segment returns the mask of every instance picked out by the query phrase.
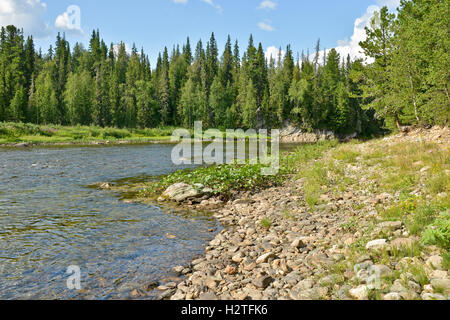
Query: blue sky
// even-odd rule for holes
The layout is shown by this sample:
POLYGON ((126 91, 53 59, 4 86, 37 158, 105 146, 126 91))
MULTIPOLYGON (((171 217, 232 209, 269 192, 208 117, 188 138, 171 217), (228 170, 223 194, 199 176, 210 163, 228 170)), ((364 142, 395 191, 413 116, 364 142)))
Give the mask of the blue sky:
POLYGON ((308 0, 141 0, 116 1, 96 0, 0 0, 0 26, 13 23, 24 28, 25 32, 35 36, 37 45, 46 50, 50 44, 54 42, 57 31, 66 32, 66 37, 73 43, 77 41, 87 44, 92 30, 98 28, 106 43, 123 41, 130 47, 134 43, 148 53, 153 63, 158 53, 166 46, 170 48, 175 44, 184 42, 187 36, 191 37, 192 47, 201 38, 206 41, 213 31, 222 51, 228 33, 233 39, 239 39, 242 53, 247 44, 249 35, 253 34, 256 42, 262 42, 264 48, 269 53, 276 54, 276 48, 291 44, 294 52, 299 52, 303 49, 313 49, 319 37, 324 48, 337 47, 342 54, 350 53, 354 56, 358 56, 357 44, 364 35, 363 30, 373 12, 381 5, 387 5, 392 9, 398 5, 399 0, 308 0), (76 5, 81 12, 80 25, 74 25, 75 19, 68 23, 74 16, 73 8, 67 12, 68 7, 76 5))

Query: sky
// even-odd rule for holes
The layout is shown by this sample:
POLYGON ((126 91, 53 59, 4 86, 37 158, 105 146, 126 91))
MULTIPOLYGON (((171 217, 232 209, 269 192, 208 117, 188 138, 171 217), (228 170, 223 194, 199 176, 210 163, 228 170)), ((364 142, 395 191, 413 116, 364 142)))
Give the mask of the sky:
POLYGON ((401 0, 209 0, 134 0, 122 1, 98 0, 0 0, 0 26, 12 24, 23 28, 26 35, 33 35, 37 48, 41 47, 44 52, 54 43, 57 32, 64 32, 72 45, 76 42, 81 42, 87 47, 93 29, 99 29, 100 35, 107 44, 125 42, 129 49, 134 43, 139 50, 143 47, 153 65, 159 52, 166 46, 170 49, 177 44, 182 45, 189 35, 193 49, 200 38, 205 43, 214 31, 221 53, 228 35, 234 40, 238 39, 242 53, 246 49, 250 33, 257 44, 261 41, 267 57, 278 55, 278 47, 284 49, 290 43, 295 55, 309 49, 313 53, 317 41, 320 37, 322 47, 327 49, 336 48, 341 55, 349 54, 354 58, 362 57, 358 43, 365 38, 364 28, 369 22, 375 11, 386 5, 394 11, 401 0))

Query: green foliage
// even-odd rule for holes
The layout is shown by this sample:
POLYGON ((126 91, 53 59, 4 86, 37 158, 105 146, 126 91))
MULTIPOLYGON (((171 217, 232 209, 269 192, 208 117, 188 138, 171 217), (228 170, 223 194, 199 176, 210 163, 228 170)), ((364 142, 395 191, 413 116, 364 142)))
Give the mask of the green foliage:
POLYGON ((248 164, 240 165, 223 165, 199 168, 194 170, 190 169, 178 171, 163 177, 159 181, 154 183, 147 191, 148 194, 160 193, 173 184, 182 182, 187 183, 192 185, 199 184, 212 189, 214 194, 230 197, 232 191, 255 190, 259 188, 263 188, 281 182, 281 175, 277 177, 271 177, 262 175, 262 165, 252 165, 248 164))
POLYGON ((409 269, 409 270, 419 285, 423 287, 424 286, 430 283, 430 280, 425 269, 423 265, 419 264, 412 264, 409 269))
POLYGON ((134 45, 128 54, 124 43, 107 47, 97 30, 92 33, 88 49, 77 43, 71 53, 69 44, 64 35, 58 34, 55 43, 45 55, 35 52, 32 37, 25 39, 22 31, 13 26, 2 27, 0 41, 0 121, 30 122, 35 124, 84 125, 124 128, 171 126, 192 127, 195 121, 203 121, 205 127, 230 128, 278 128, 290 123, 307 131, 330 130, 341 135, 356 133, 367 136, 377 133, 384 121, 388 127, 403 124, 447 124, 450 116, 450 100, 448 92, 450 61, 447 54, 450 50, 448 0, 403 0, 396 16, 383 7, 374 17, 371 24, 366 30, 367 38, 361 45, 370 63, 365 65, 362 60, 352 61, 350 57, 341 57, 335 49, 330 50, 319 62, 322 50, 318 41, 314 60, 304 54, 295 64, 290 44, 285 49, 285 54, 266 60, 262 44, 256 45, 252 35, 241 60, 238 43, 232 48, 230 35, 220 58, 215 35, 211 36, 205 47, 200 40, 193 55, 189 39, 181 48, 175 45, 170 53, 167 48, 159 55, 155 68, 151 69, 148 56, 134 45))
POLYGON ((86 70, 79 74, 70 74, 67 83, 64 100, 67 107, 68 118, 71 125, 88 125, 92 123, 92 114, 93 116, 92 107, 92 100, 94 96, 94 84, 90 75, 86 70))
POLYGON ((422 203, 416 208, 412 214, 407 220, 407 225, 412 234, 416 235, 420 234, 430 225, 435 222, 436 218, 441 211, 445 209, 441 204, 433 203, 422 203))
POLYGON ((299 147, 293 152, 283 157, 283 165, 290 171, 299 172, 306 163, 314 159, 318 159, 322 156, 324 152, 337 146, 339 142, 332 140, 334 141, 322 141, 315 144, 306 144, 299 147))
POLYGON ((444 212, 438 217, 434 223, 425 230, 422 236, 422 242, 426 245, 437 245, 445 249, 450 249, 450 213, 444 212))
POLYGON ((448 34, 448 27, 450 20, 448 13, 449 1, 434 0, 430 1, 420 0, 402 1, 397 15, 389 13, 386 7, 382 8, 375 16, 370 27, 366 29, 368 38, 360 44, 366 55, 376 60, 366 70, 366 80, 363 86, 364 96, 367 100, 367 107, 374 108, 380 116, 385 118, 390 125, 431 124, 447 124, 450 116, 450 98, 448 92, 449 77, 448 72, 450 60, 448 56, 450 45, 448 34))
MULTIPOLYGON (((158 196, 171 185, 181 182, 193 185, 199 184, 212 189, 214 194, 227 198, 231 197, 232 193, 238 191, 257 190, 277 185, 283 181, 287 175, 295 173, 305 164, 313 159, 317 159, 326 151, 336 146, 338 142, 332 141, 322 142, 315 145, 304 145, 299 147, 293 152, 283 157, 282 158, 281 168, 278 174, 274 176, 267 176, 262 174, 262 169, 266 166, 259 164, 237 164, 221 165, 182 170, 173 173, 162 177, 157 181, 152 183, 150 187, 144 192, 145 195, 158 196)), ((324 183, 326 179, 326 173, 318 166, 314 166, 311 175, 311 179, 314 180, 319 176, 319 183, 324 183)))
POLYGON ((345 148, 340 148, 339 150, 334 153, 334 158, 337 160, 343 161, 347 163, 355 163, 357 158, 361 155, 360 153, 352 150, 349 150, 345 148))
POLYGON ((269 229, 272 225, 272 221, 268 220, 270 219, 265 218, 261 220, 261 226, 266 229, 269 229))
POLYGON ((443 257, 443 261, 442 264, 443 268, 449 270, 450 268, 450 250, 448 250, 441 256, 443 257))
POLYGON ((127 140, 139 142, 139 141, 158 140, 169 140, 174 128, 170 127, 149 129, 125 129, 79 126, 74 127, 62 126, 52 126, 17 123, 0 123, 0 144, 9 143, 28 142, 37 143, 49 143, 70 142, 75 140, 79 142, 102 141, 127 140))

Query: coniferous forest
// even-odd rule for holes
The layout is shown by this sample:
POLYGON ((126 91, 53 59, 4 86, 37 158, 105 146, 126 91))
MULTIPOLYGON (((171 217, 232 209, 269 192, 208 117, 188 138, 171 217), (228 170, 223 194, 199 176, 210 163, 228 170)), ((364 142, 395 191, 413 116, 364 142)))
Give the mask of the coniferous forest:
POLYGON ((257 44, 251 36, 244 48, 229 36, 222 52, 218 47, 214 33, 206 43, 199 41, 194 45, 188 37, 184 44, 165 49, 159 55, 156 66, 151 66, 147 54, 134 46, 129 54, 124 43, 107 45, 101 38, 99 31, 93 31, 88 48, 79 43, 69 44, 64 35, 58 34, 55 45, 44 52, 36 49, 31 36, 25 38, 22 31, 13 26, 2 27, 0 43, 0 121, 66 125, 94 125, 104 127, 133 128, 149 128, 167 126, 191 127, 196 120, 202 120, 205 127, 230 128, 279 128, 289 123, 305 130, 326 129, 342 134, 349 133, 371 134, 383 127, 392 128, 403 125, 421 125, 448 124, 450 112, 449 81, 450 59, 450 27, 449 0, 404 0, 396 15, 384 8, 375 16, 371 27, 366 29, 368 39, 360 44, 368 60, 353 60, 348 56, 340 56, 334 48, 323 53, 319 40, 314 52, 297 53, 288 45, 283 55, 267 60, 261 43, 257 44))

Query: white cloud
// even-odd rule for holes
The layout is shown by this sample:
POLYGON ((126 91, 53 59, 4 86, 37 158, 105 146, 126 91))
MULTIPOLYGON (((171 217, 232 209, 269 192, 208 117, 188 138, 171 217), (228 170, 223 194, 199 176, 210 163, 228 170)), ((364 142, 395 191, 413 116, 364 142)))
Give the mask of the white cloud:
POLYGON ((72 5, 67 8, 66 12, 63 13, 56 18, 55 23, 56 28, 72 34, 76 34, 80 35, 84 34, 84 33, 81 27, 81 11, 80 6, 72 5))
POLYGON ((400 0, 377 0, 377 4, 381 7, 386 6, 391 10, 395 9, 400 6, 400 0))
POLYGON ((261 2, 258 8, 258 9, 275 10, 277 5, 277 3, 275 1, 265 0, 261 2))
MULTIPOLYGON (((223 11, 223 8, 219 5, 213 0, 200 0, 203 2, 213 7, 220 13, 224 12, 223 11)), ((177 4, 186 4, 190 1, 188 0, 173 0, 171 1, 177 4)))
MULTIPOLYGON (((280 49, 274 46, 271 46, 267 48, 265 53, 265 57, 269 62, 272 57, 277 63, 280 52, 280 49)), ((281 50, 281 56, 283 58, 285 54, 285 51, 281 50)))
POLYGON ((275 30, 276 29, 272 26, 270 21, 268 20, 264 21, 266 22, 260 22, 259 21, 258 26, 261 30, 268 31, 270 32, 275 30))
POLYGON ((217 10, 220 14, 223 10, 221 6, 217 4, 212 0, 201 0, 204 2, 208 4, 217 9, 217 10))
POLYGON ((14 25, 19 28, 23 28, 26 34, 31 34, 37 38, 45 38, 51 35, 51 28, 45 21, 43 17, 47 8, 46 3, 40 2, 40 0, 0 0, 0 26, 14 25))
MULTIPOLYGON (((355 20, 353 34, 350 39, 340 40, 338 42, 338 46, 334 48, 342 57, 346 58, 349 54, 352 59, 364 59, 366 58, 362 51, 362 49, 359 44, 361 42, 366 40, 367 36, 364 28, 370 26, 371 21, 375 12, 380 10, 382 6, 387 6, 391 10, 397 8, 400 4, 400 0, 377 0, 378 5, 373 5, 369 6, 363 16, 360 17, 355 20)), ((323 60, 324 51, 320 51, 320 61, 324 61, 323 60)), ((366 61, 370 63, 370 59, 366 61)), ((314 53, 311 57, 314 57, 314 53)))

